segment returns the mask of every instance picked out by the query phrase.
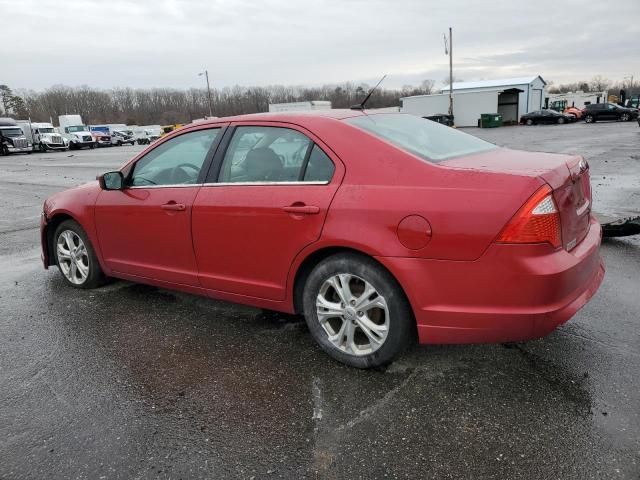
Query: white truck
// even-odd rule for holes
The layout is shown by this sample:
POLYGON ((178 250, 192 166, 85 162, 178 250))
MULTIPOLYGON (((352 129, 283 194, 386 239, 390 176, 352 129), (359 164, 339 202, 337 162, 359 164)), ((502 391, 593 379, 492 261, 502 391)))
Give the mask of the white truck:
POLYGON ((32 143, 34 150, 39 150, 43 152, 50 150, 67 150, 69 143, 65 138, 56 131, 51 123, 39 122, 31 122, 28 120, 18 120, 17 123, 22 129, 28 141, 32 143))
POLYGON ((13 118, 0 118, 0 156, 8 155, 12 153, 30 153, 32 150, 32 144, 28 140, 20 127, 13 118))
POLYGON ((69 149, 77 149, 86 147, 91 148, 96 148, 96 143, 91 133, 83 123, 80 115, 61 115, 58 117, 60 134, 69 141, 69 149))

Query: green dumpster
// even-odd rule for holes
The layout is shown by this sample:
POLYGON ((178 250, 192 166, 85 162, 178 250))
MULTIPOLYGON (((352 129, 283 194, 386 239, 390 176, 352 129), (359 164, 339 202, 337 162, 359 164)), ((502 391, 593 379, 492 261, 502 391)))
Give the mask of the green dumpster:
POLYGON ((498 127, 502 126, 502 116, 497 113, 492 113, 490 114, 481 114, 481 117, 479 121, 479 126, 482 128, 491 128, 498 127))

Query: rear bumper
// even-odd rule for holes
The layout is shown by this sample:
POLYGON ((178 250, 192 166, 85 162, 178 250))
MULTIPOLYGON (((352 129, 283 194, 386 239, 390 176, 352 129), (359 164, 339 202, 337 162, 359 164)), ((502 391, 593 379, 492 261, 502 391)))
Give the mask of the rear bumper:
POLYGON ((587 236, 571 252, 555 250, 546 245, 491 245, 481 258, 473 262, 390 257, 379 258, 394 274, 404 288, 411 304, 416 318, 420 343, 494 343, 530 340, 546 335, 571 318, 595 294, 604 277, 604 265, 599 253, 601 230, 599 223, 592 218, 587 236))

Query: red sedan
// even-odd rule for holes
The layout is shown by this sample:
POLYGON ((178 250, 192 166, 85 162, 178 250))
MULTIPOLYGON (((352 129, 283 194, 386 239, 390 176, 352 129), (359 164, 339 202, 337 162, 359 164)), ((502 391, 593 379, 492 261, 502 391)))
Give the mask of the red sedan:
POLYGON ((44 266, 57 265, 67 283, 77 288, 94 288, 115 277, 285 312, 303 314, 315 340, 331 356, 354 367, 369 367, 390 363, 417 334, 420 343, 466 343, 522 341, 546 335, 575 314, 595 293, 603 279, 604 267, 599 252, 601 229, 591 214, 591 194, 588 165, 581 157, 507 150, 431 121, 404 114, 369 114, 359 111, 330 110, 326 112, 259 114, 217 119, 186 126, 157 141, 117 171, 99 176, 98 181, 53 195, 45 202, 41 228, 44 266))

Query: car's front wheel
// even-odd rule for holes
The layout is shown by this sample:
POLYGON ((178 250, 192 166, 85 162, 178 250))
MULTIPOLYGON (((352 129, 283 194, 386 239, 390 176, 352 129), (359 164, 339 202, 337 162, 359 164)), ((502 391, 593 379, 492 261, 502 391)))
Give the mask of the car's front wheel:
POLYGON ((530 126, 534 124, 533 120, 529 118, 529 119, 526 120, 526 125, 530 126))
POLYGON ((630 118, 629 114, 625 113, 624 112, 621 116, 621 121, 625 122, 630 120, 630 118))
POLYGON ((563 124, 565 123, 565 119, 563 117, 559 117, 557 120, 558 125, 559 124, 563 124))
POLYGON ((59 225, 54 234, 54 249, 56 262, 63 277, 67 283, 74 287, 88 289, 97 287, 103 284, 106 278, 102 271, 94 250, 83 229, 78 223, 72 220, 66 220, 59 225))
POLYGON ((363 368, 383 366, 394 360, 410 342, 415 332, 415 321, 409 304, 399 284, 384 268, 374 260, 363 255, 344 253, 329 257, 316 266, 307 279, 303 294, 303 302, 305 318, 313 337, 324 351, 337 360, 354 367, 363 368))

